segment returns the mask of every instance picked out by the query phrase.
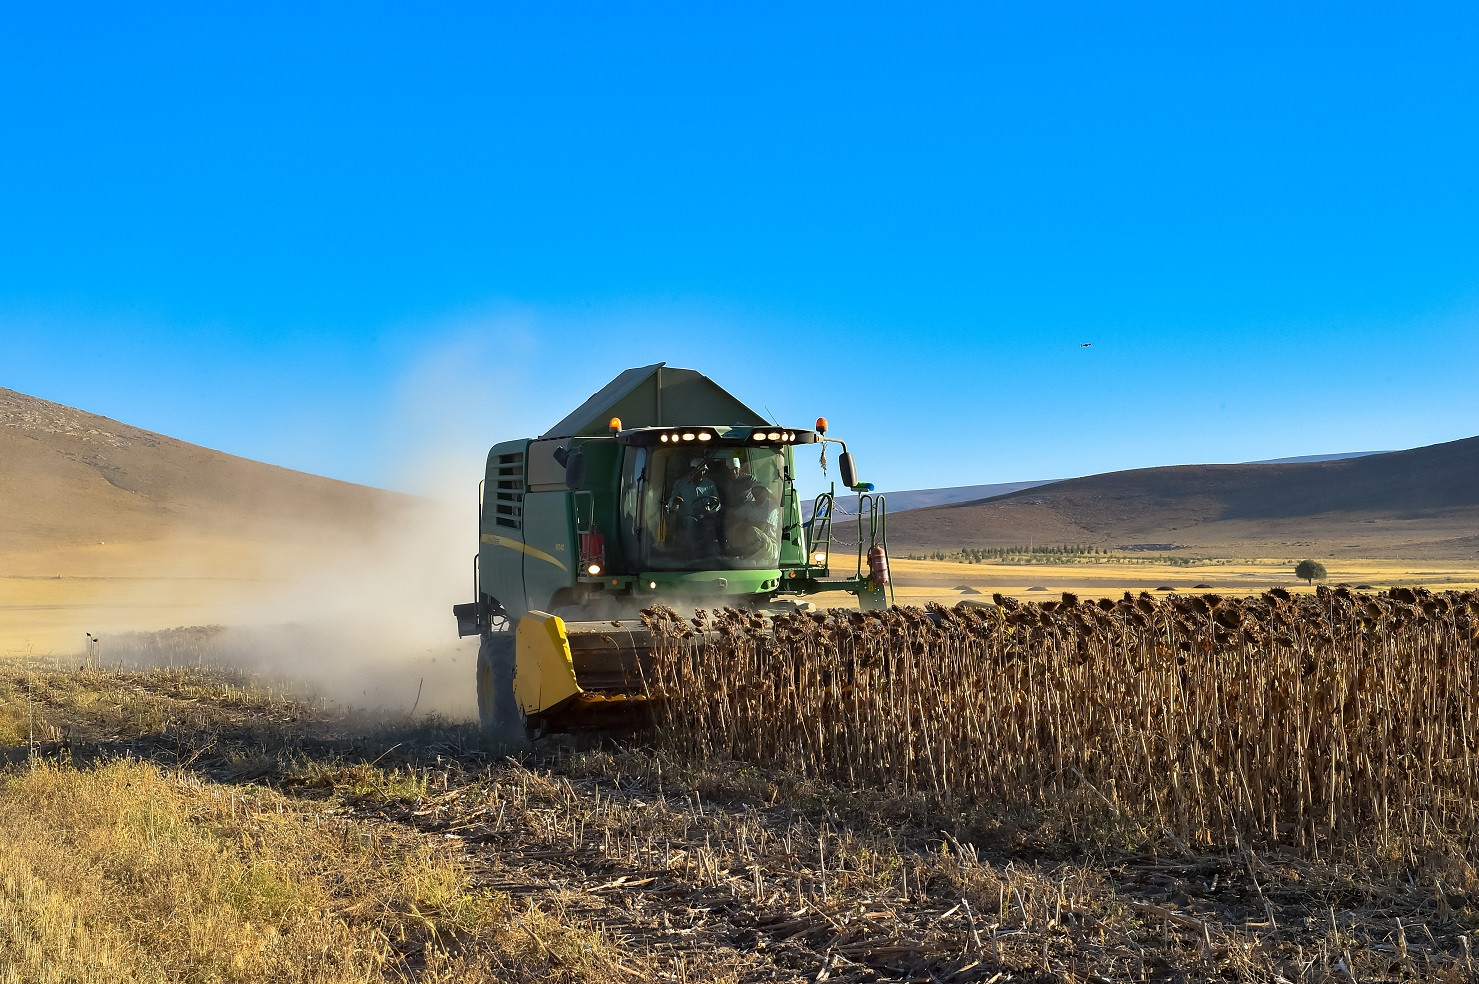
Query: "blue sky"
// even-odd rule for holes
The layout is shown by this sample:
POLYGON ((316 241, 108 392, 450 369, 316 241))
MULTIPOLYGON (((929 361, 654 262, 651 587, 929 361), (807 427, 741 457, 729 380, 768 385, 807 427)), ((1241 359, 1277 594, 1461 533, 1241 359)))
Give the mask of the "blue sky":
POLYGON ((544 429, 621 369, 658 360, 698 369, 791 424, 825 414, 858 454, 865 477, 898 489, 1067 476, 1126 467, 1424 445, 1479 434, 1479 14, 1472 5, 896 5, 323 5, 11 5, 0 18, 0 384, 222 450, 348 480, 428 491, 428 484, 475 480, 488 443, 544 429))

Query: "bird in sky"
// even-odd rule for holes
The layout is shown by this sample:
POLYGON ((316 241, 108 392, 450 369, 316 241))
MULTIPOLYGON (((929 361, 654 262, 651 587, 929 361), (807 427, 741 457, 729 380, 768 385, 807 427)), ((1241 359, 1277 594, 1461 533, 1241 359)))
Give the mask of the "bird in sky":
POLYGON ((1092 347, 1093 343, 1081 343, 1080 348, 1087 348, 1092 347))

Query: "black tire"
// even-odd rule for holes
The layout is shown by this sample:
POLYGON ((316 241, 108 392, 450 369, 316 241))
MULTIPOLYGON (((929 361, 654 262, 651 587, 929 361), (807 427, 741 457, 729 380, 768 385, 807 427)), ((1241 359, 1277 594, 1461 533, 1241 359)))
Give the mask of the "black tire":
POLYGON ((480 723, 483 733, 497 743, 512 746, 523 746, 527 744, 524 716, 518 706, 514 692, 515 648, 513 631, 482 634, 476 667, 476 686, 480 723))

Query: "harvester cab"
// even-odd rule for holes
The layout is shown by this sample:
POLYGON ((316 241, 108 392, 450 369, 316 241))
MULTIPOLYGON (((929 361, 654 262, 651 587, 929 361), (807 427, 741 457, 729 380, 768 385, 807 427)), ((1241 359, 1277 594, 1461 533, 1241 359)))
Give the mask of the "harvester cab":
POLYGON ((658 602, 675 607, 736 606, 775 611, 797 609, 827 591, 854 594, 863 609, 883 608, 890 601, 885 498, 858 481, 853 457, 820 418, 813 429, 782 427, 767 421, 705 376, 660 364, 625 371, 543 435, 501 443, 491 448, 478 496, 479 549, 473 567, 474 602, 454 606, 460 636, 481 635, 476 682, 483 728, 508 741, 549 731, 628 726, 647 712, 643 678, 651 640, 637 615, 658 602), (800 445, 820 445, 823 469, 829 443, 839 446, 838 473, 846 490, 857 495, 857 552, 852 570, 833 574, 832 527, 836 485, 804 511, 796 487, 796 451, 800 445))

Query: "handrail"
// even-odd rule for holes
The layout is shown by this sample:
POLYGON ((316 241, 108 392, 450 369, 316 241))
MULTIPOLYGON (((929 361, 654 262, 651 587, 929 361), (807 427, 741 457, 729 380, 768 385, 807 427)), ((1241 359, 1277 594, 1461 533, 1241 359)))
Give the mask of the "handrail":
POLYGON ((826 549, 827 563, 821 565, 824 571, 829 570, 830 562, 831 528, 835 497, 834 492, 823 492, 818 494, 814 502, 811 519, 801 524, 806 534, 806 563, 808 567, 814 566, 813 561, 819 543, 825 543, 826 549), (816 535, 818 521, 826 536, 816 535))
POLYGON ((481 629, 484 616, 482 610, 482 595, 480 591, 480 559, 482 544, 484 509, 484 498, 486 478, 479 481, 477 488, 478 534, 478 547, 473 558, 473 598, 477 608, 475 617, 481 629))
MULTIPOLYGON (((859 493, 857 522, 858 532, 858 546, 857 577, 862 578, 865 553, 875 547, 881 547, 886 561, 888 556, 886 499, 884 493, 859 493), (866 504, 868 512, 868 533, 865 547, 863 524, 863 512, 866 504)), ((894 603, 893 577, 889 577, 887 585, 890 604, 894 603)))
POLYGON ((481 546, 478 552, 473 555, 473 596, 476 607, 475 612, 475 618, 480 629, 484 620, 482 597, 480 590, 480 562, 481 546))

